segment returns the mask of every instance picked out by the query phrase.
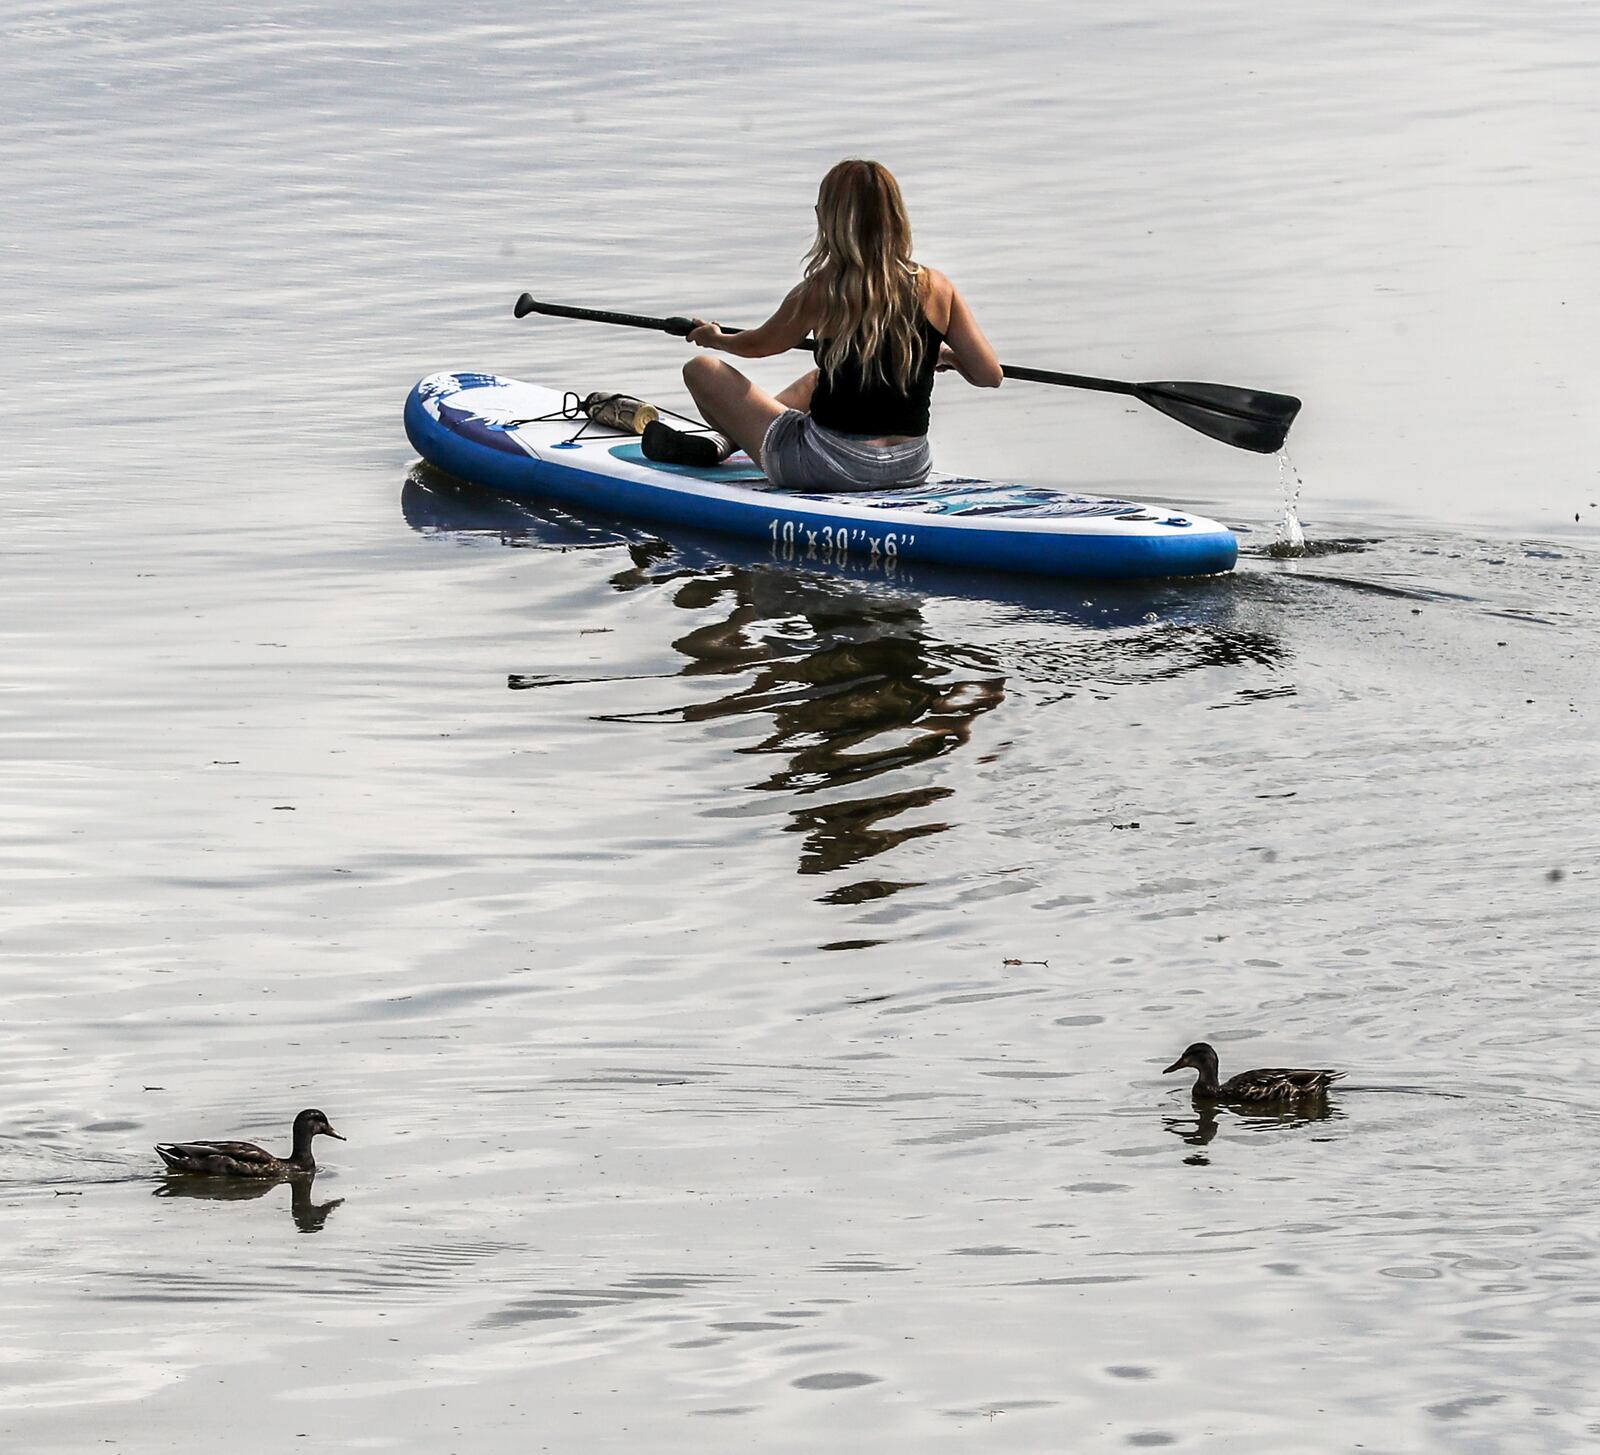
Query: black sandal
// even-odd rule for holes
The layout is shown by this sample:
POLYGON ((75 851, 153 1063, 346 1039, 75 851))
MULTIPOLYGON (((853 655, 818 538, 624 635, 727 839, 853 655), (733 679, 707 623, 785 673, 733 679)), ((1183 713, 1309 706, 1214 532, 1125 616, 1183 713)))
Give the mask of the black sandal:
POLYGON ((645 425, 641 439, 641 452, 648 459, 660 463, 706 468, 715 467, 728 456, 717 442, 719 436, 681 431, 657 420, 645 425))

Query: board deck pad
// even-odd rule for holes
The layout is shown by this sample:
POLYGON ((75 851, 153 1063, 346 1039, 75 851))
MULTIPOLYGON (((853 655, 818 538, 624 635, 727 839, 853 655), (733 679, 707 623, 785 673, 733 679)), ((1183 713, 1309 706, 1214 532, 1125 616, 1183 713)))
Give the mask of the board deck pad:
POLYGON ((746 454, 740 451, 718 466, 703 467, 652 460, 644 455, 640 442, 631 442, 612 446, 609 452, 615 458, 652 469, 711 482, 762 485, 773 489, 763 473, 746 454))

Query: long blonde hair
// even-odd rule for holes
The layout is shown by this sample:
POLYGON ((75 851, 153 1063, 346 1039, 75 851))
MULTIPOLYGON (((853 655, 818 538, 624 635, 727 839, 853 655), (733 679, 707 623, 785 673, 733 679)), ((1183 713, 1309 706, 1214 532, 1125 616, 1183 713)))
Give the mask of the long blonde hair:
POLYGON ((803 281, 807 284, 816 337, 826 342, 817 355, 819 365, 831 378, 848 359, 856 358, 864 376, 874 375, 906 392, 918 367, 922 345, 920 272, 911 257, 911 231, 900 190, 894 176, 878 162, 846 159, 833 166, 821 182, 817 205, 817 237, 805 259, 803 281))

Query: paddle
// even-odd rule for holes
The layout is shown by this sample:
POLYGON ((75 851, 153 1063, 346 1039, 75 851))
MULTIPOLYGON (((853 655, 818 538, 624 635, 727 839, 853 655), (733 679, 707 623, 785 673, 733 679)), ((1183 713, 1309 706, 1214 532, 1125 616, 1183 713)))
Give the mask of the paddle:
MULTIPOLYGON (((1236 447, 1260 453, 1273 453, 1281 449, 1302 402, 1293 396, 1231 386, 1196 382, 1160 382, 1132 383, 1003 364, 1006 378, 1131 396, 1207 436, 1236 447)), ((519 320, 530 313, 636 327, 686 338, 696 321, 680 316, 661 318, 539 302, 524 292, 515 303, 514 314, 519 320)), ((814 353, 815 341, 808 338, 795 349, 814 353)), ((735 334, 742 330, 724 326, 724 333, 735 334)))

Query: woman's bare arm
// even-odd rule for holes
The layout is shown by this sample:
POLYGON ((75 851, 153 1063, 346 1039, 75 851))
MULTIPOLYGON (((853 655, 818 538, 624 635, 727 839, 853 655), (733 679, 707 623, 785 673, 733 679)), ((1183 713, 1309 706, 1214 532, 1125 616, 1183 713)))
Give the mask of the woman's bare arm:
POLYGON ((769 357, 789 351, 802 343, 810 331, 811 321, 806 303, 806 285, 798 284, 785 298, 771 317, 760 325, 732 334, 723 333, 720 324, 696 320, 696 326, 687 336, 690 343, 703 347, 721 350, 742 358, 769 357))
POLYGON ((947 341, 941 351, 941 367, 953 367, 970 383, 978 387, 999 387, 1004 378, 1000 361, 958 290, 951 286, 950 323, 945 331, 947 341))

